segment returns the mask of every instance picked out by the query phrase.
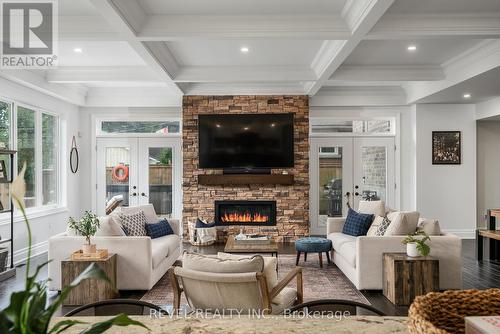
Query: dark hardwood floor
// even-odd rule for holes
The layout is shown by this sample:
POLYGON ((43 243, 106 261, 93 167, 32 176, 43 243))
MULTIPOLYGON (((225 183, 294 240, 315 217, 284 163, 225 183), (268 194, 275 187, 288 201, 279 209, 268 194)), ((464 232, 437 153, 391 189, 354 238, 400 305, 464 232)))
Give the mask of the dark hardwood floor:
MULTIPOLYGON (((475 240, 464 240, 462 252, 463 264, 463 289, 485 289, 494 287, 499 289, 500 285, 500 263, 486 260, 478 262, 475 258, 475 240)), ((23 289, 26 270, 24 265, 17 266, 17 272, 16 276, 0 283, 0 309, 4 308, 8 305, 10 293, 16 291, 23 289)), ((388 315, 407 315, 408 307, 396 307, 384 297, 381 291, 361 291, 373 306, 379 309, 388 315)), ((216 245, 202 248, 194 247, 188 244, 184 244, 185 250, 209 254, 213 254, 223 250, 223 245, 216 245)), ((284 254, 295 254, 294 243, 285 243, 280 245, 279 249, 279 253, 284 254)), ((145 293, 142 291, 124 291, 120 294, 125 298, 139 298, 145 293)), ((46 255, 35 257, 32 263, 33 267, 46 261, 46 255)), ((39 280, 47 278, 47 268, 45 267, 40 273, 39 280)), ((65 308, 59 311, 58 315, 68 312, 70 309, 65 308)), ((48 297, 53 299, 56 293, 51 292, 48 297)))

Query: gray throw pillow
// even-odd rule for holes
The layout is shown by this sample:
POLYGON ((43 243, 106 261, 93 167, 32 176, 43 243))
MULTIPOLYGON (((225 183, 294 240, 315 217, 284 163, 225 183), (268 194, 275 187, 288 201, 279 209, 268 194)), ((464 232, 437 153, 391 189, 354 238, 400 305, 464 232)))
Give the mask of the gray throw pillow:
POLYGON ((147 232, 145 226, 148 222, 146 217, 143 211, 139 211, 139 212, 131 214, 127 214, 121 213, 120 216, 121 224, 127 236, 146 236, 147 232))

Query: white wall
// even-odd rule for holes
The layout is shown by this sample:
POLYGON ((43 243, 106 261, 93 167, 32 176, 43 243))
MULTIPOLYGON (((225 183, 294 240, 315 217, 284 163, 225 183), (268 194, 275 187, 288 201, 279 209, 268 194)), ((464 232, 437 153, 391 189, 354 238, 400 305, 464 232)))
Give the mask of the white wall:
POLYGON ((416 105, 416 207, 423 217, 438 218, 443 229, 463 237, 473 238, 476 226, 476 132, 475 109, 474 105, 451 105, 447 104, 431 105, 416 105), (456 130, 461 131, 462 139, 462 165, 432 165, 432 132, 440 130, 456 130))
MULTIPOLYGON (((481 228, 486 228, 486 222, 485 218, 486 210, 500 207, 500 155, 498 154, 500 141, 500 121, 482 121, 477 123, 477 225, 481 228)), ((500 225, 496 227, 500 230, 500 225)))
MULTIPOLYGON (((78 123, 78 107, 12 82, 6 79, 0 78, 0 93, 2 97, 10 99, 57 113, 60 117, 62 142, 61 153, 61 173, 63 177, 61 199, 63 200, 61 208, 53 210, 48 214, 43 212, 29 214, 33 237, 34 253, 40 253, 47 250, 47 241, 50 236, 65 230, 68 216, 80 216, 80 201, 79 192, 81 179, 79 174, 72 174, 69 170, 68 160, 72 136, 77 133, 78 123)), ((26 257, 27 235, 24 221, 17 216, 14 226, 14 259, 17 263, 26 257)), ((0 235, 4 238, 8 238, 10 233, 8 220, 0 219, 0 235)))

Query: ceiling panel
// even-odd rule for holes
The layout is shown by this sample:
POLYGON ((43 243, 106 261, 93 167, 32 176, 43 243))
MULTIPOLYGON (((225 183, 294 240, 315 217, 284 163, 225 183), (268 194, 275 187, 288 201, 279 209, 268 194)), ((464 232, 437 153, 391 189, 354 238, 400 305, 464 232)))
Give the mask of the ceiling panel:
POLYGON ((116 42, 106 41, 76 41, 72 42, 62 41, 59 44, 59 66, 136 66, 145 65, 145 63, 130 46, 127 42, 115 41, 116 42), (79 48, 83 51, 77 54, 74 50, 75 48, 79 48))
POLYGON ((446 61, 476 45, 482 41, 477 39, 427 39, 425 40, 410 41, 400 40, 363 40, 343 64, 350 65, 439 65, 446 61), (418 49, 413 52, 409 52, 406 48, 410 45, 415 45, 418 49))
POLYGON ((294 65, 309 66, 321 46, 323 41, 315 40, 258 40, 246 41, 224 40, 186 40, 182 41, 178 41, 166 42, 180 65, 187 66, 276 66, 282 65, 287 66, 294 65), (239 50, 243 47, 249 47, 249 52, 245 54, 239 50))
POLYGON ((171 15, 182 14, 193 14, 197 15, 208 14, 220 15, 237 14, 245 15, 258 14, 304 14, 319 13, 323 14, 330 13, 337 13, 341 11, 346 0, 250 0, 182 0, 139 0, 140 4, 148 14, 167 14, 171 15))

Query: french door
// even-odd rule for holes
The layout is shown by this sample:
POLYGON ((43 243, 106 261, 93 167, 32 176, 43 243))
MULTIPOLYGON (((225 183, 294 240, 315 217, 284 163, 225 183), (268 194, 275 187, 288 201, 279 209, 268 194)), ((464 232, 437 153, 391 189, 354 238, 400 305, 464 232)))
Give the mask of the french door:
POLYGON ((105 214, 107 204, 113 197, 123 199, 121 206, 133 206, 152 203, 157 214, 162 216, 181 217, 181 156, 180 139, 176 138, 97 138, 97 199, 96 208, 99 215, 105 214))
POLYGON ((328 217, 341 217, 347 215, 347 201, 356 210, 360 200, 382 200, 389 206, 395 207, 395 158, 394 153, 395 142, 393 137, 333 137, 331 138, 311 138, 310 143, 310 222, 311 234, 324 235, 326 231, 326 221, 328 217))

